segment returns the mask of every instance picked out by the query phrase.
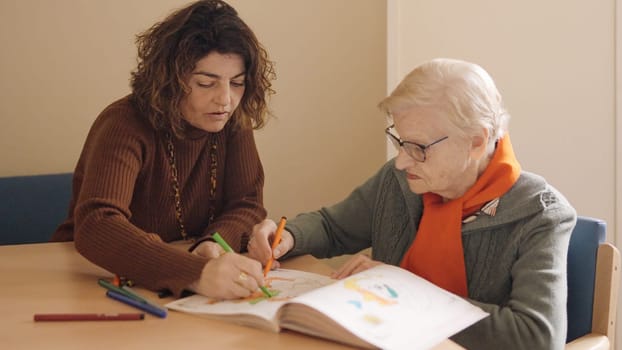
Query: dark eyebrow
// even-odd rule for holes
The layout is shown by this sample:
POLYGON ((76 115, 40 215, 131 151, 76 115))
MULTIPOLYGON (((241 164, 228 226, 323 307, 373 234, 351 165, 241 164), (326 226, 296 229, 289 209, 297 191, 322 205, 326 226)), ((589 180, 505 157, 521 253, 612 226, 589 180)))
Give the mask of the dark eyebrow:
MULTIPOLYGON (((222 78, 221 76, 213 73, 202 71, 198 71, 191 73, 194 75, 201 75, 206 76, 212 78, 218 79, 222 78)), ((247 73, 245 72, 241 72, 230 79, 235 79, 245 75, 247 73)))

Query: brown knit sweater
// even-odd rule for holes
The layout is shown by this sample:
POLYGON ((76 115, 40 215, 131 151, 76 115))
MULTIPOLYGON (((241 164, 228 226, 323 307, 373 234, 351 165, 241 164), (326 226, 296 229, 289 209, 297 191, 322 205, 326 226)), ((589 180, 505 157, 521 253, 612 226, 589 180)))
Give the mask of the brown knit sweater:
MULTIPOLYGON (((178 296, 186 286, 198 279, 207 260, 164 243, 182 239, 176 215, 170 166, 165 136, 155 131, 143 117, 139 116, 129 98, 125 97, 108 106, 97 118, 91 128, 75 170, 73 182, 73 195, 70 205, 70 215, 58 228, 52 237, 52 241, 68 241, 74 239, 77 250, 90 261, 114 273, 126 277, 151 290, 168 289, 178 296)), ((209 133, 191 127, 188 137, 183 140, 173 138, 180 190, 183 221, 188 235, 203 236, 219 232, 237 252, 242 249, 254 224, 265 218, 266 214, 262 201, 264 174, 256 147, 252 130, 232 130, 229 123, 220 133, 209 133), (216 137, 217 149, 217 185, 215 198, 212 205, 215 210, 215 219, 210 224, 208 214, 210 203, 210 141, 216 137)))

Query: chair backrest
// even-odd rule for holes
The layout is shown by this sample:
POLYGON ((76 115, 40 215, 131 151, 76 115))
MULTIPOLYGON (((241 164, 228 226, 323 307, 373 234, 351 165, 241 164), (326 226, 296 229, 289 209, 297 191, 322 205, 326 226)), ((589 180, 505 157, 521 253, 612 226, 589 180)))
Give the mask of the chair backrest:
POLYGON ((606 223, 602 220, 580 216, 571 235, 568 254, 567 272, 568 294, 567 306, 568 328, 566 341, 569 342, 592 331, 592 325, 594 298, 594 289, 596 274, 597 253, 600 244, 605 242, 606 236, 606 223))
POLYGON ((67 172, 62 174, 50 174, 8 177, 0 178, 0 245, 13 244, 47 242, 59 224, 64 220, 67 215, 72 189, 72 174, 67 172))

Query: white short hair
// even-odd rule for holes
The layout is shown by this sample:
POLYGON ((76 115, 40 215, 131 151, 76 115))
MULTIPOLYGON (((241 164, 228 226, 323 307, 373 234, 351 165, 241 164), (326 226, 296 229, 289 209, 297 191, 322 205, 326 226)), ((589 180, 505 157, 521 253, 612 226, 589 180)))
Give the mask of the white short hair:
POLYGON ((489 144, 494 147, 494 143, 506 133, 510 116, 503 106, 502 98, 492 78, 483 68, 476 64, 455 59, 437 58, 424 63, 418 66, 404 78, 391 94, 379 103, 379 108, 390 116, 392 111, 414 107, 427 107, 436 108, 467 135, 473 135, 480 132, 481 128, 486 128, 489 132, 489 144))

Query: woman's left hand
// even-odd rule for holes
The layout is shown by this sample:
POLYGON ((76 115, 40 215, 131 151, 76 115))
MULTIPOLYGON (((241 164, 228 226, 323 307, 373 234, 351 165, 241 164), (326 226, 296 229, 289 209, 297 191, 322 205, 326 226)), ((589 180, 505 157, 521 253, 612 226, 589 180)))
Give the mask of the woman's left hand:
POLYGON ((365 254, 361 254, 356 255, 341 266, 338 270, 334 271, 331 275, 331 278, 342 279, 351 275, 368 269, 384 263, 377 261, 373 260, 365 254))
POLYGON ((210 259, 216 258, 225 253, 223 249, 218 243, 210 241, 204 241, 197 246, 191 253, 210 259))

